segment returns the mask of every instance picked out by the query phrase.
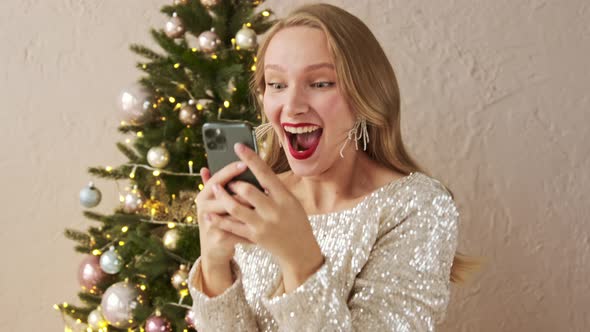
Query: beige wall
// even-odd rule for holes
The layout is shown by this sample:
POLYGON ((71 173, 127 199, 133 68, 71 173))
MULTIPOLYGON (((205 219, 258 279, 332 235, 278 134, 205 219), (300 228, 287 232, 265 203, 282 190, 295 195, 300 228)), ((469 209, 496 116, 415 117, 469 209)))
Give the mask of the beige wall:
MULTIPOLYGON (((461 213, 460 250, 489 257, 489 267, 467 288, 455 288, 447 319, 441 331, 582 331, 590 329, 587 311, 590 306, 589 197, 589 136, 585 128, 589 118, 590 96, 590 7, 586 0, 543 1, 533 0, 369 1, 331 1, 343 6, 365 20, 379 38, 397 71, 403 96, 403 128, 407 145, 424 165, 454 190, 461 213)), ((60 331, 63 323, 52 305, 61 301, 75 302, 78 285, 76 277, 80 256, 73 251, 73 243, 62 236, 64 227, 83 229, 90 223, 82 217, 77 194, 91 178, 86 172, 87 166, 120 164, 124 159, 114 144, 125 137, 117 133, 118 115, 114 99, 122 87, 140 77, 133 65, 137 59, 127 48, 132 41, 152 45, 147 29, 162 26, 165 20, 158 8, 169 1, 151 0, 101 1, 79 0, 1 0, 0 5, 0 132, 4 151, 0 157, 2 220, 0 235, 2 271, 0 275, 0 331, 60 331)), ((116 203, 118 190, 114 182, 95 180, 105 196, 97 211, 109 212, 116 203)), ((303 1, 268 1, 281 14, 303 1)))

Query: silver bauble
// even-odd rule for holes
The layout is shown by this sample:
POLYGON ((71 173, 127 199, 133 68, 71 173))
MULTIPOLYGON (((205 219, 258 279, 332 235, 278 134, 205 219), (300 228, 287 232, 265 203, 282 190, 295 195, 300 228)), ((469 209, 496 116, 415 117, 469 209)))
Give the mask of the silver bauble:
POLYGON ((202 51, 207 52, 212 52, 216 50, 217 48, 221 43, 221 41, 216 33, 212 31, 205 31, 200 34, 198 38, 199 40, 199 47, 202 51))
POLYGON ((177 246, 180 235, 179 231, 175 228, 172 228, 165 232, 162 239, 164 246, 168 249, 173 251, 177 249, 177 246))
POLYGON ((100 203, 101 199, 101 192, 94 186, 93 182, 90 182, 87 187, 84 188, 80 191, 79 196, 80 202, 84 207, 91 208, 96 206, 100 203))
POLYGON ((173 13, 173 15, 170 19, 165 25, 165 26, 164 30, 167 36, 171 38, 178 38, 182 37, 185 31, 185 29, 184 25, 182 21, 177 15, 176 13, 173 13))
POLYGON ((254 30, 245 26, 237 32, 235 37, 237 46, 238 46, 242 49, 251 50, 255 49, 257 45, 257 36, 254 30))
POLYGON ((209 8, 218 5, 221 1, 222 0, 200 0, 201 3, 204 7, 209 8))
POLYGON ((125 196, 124 204, 123 209, 126 213, 133 213, 139 211, 142 207, 145 201, 144 197, 143 196, 138 190, 134 190, 127 193, 125 196))
POLYGON ((105 272, 109 274, 115 274, 120 272, 123 262, 122 258, 114 248, 113 246, 109 250, 103 253, 100 258, 100 263, 101 269, 105 272))
POLYGON ((182 264, 179 270, 174 273, 171 278, 171 282, 174 288, 178 290, 188 289, 187 283, 189 272, 187 269, 186 265, 182 264))
POLYGON ((184 104, 180 110, 179 114, 179 118, 182 123, 186 125, 193 125, 197 123, 199 119, 198 115, 197 110, 194 105, 184 104))
POLYGON ((88 326, 94 329, 98 330, 99 329, 103 329, 107 327, 108 323, 102 314, 101 310, 97 309, 96 309, 92 311, 91 311, 87 319, 88 326))
POLYGON ((145 302, 145 296, 136 285, 125 281, 113 284, 105 291, 101 301, 102 313, 107 322, 111 325, 120 328, 127 328, 136 325, 137 323, 134 319, 134 311, 142 307, 145 302))
POLYGON ((118 106, 122 111, 124 120, 134 125, 141 125, 151 120, 153 114, 152 109, 152 104, 149 98, 149 94, 142 86, 135 84, 126 88, 119 94, 118 101, 118 106))
POLYGON ((153 167, 158 168, 165 168, 168 164, 170 160, 170 155, 168 151, 165 147, 161 146, 156 146, 149 149, 147 156, 147 160, 149 164, 153 167))

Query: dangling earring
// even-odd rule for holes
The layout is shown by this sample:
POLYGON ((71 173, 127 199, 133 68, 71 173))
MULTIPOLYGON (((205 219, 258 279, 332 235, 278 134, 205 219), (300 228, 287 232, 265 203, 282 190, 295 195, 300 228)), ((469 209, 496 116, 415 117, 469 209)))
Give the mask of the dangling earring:
POLYGON ((344 158, 343 151, 347 143, 354 138, 355 142, 355 147, 358 151, 358 142, 362 137, 363 143, 363 151, 366 151, 367 147, 367 143, 369 142, 369 138, 366 121, 367 120, 363 117, 358 118, 353 127, 348 131, 347 138, 345 142, 342 146, 340 150, 340 154, 341 158, 344 158), (360 134, 359 132, 360 129, 360 134))
MULTIPOLYGON (((272 133, 273 129, 271 123, 264 123, 256 127, 255 131, 256 139, 260 141, 264 137, 270 133, 272 133)), ((278 142, 280 147, 282 147, 281 142, 277 137, 278 142)))

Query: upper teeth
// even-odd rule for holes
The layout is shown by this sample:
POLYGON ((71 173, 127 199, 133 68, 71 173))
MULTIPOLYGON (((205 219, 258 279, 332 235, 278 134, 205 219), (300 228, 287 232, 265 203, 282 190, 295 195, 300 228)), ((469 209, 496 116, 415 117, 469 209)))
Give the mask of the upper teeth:
POLYGON ((285 126, 284 128, 286 132, 297 134, 305 133, 314 131, 320 128, 319 126, 312 125, 310 126, 299 127, 295 127, 285 126))

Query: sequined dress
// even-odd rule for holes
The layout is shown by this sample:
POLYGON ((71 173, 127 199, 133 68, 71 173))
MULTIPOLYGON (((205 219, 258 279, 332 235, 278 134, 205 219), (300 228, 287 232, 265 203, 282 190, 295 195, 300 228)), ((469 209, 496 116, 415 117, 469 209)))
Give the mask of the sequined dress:
POLYGON ((415 172, 391 182, 372 192, 353 208, 325 214, 308 216, 313 232, 325 258, 324 264, 301 285, 285 295, 280 269, 270 253, 255 245, 239 244, 230 264, 235 283, 219 295, 210 299, 194 285, 201 276, 199 257, 189 272, 189 291, 193 300, 192 308, 196 327, 200 332, 219 331, 354 331, 433 331, 444 318, 450 295, 450 270, 457 245, 459 213, 451 196, 437 180, 419 172, 415 172))

